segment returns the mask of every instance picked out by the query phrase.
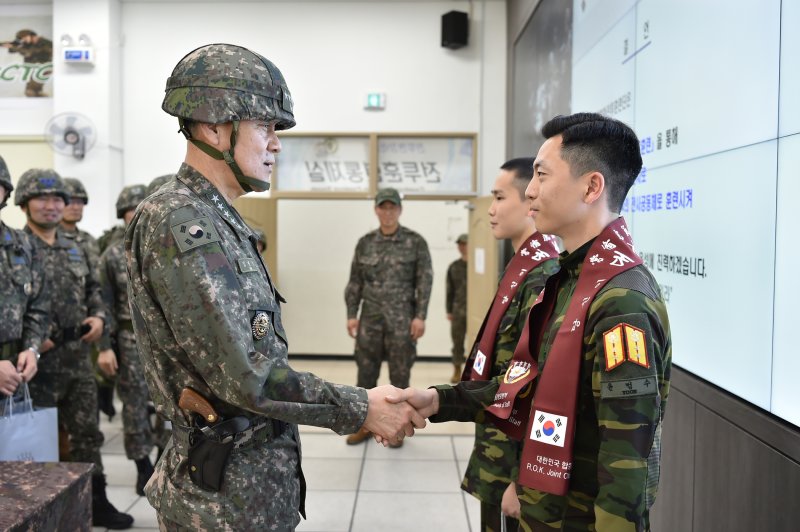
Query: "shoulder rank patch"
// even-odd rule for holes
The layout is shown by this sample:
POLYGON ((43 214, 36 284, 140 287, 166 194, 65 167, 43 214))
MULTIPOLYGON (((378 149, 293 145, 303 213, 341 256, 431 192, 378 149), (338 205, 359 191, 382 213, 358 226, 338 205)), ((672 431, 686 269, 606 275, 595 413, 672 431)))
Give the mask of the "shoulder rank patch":
POLYGON ((203 245, 220 241, 219 236, 213 224, 208 217, 201 217, 176 224, 171 227, 172 233, 179 248, 182 253, 203 245))
POLYGON ((603 333, 603 341, 606 364, 605 371, 611 371, 626 360, 646 368, 650 367, 647 350, 647 344, 645 334, 643 330, 626 323, 621 323, 603 333))

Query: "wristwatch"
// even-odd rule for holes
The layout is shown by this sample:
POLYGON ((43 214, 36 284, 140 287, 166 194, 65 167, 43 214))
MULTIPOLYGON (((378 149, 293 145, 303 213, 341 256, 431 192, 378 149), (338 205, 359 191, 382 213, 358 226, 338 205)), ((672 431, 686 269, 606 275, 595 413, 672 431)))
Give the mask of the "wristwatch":
POLYGON ((31 346, 30 345, 27 349, 34 353, 35 356, 37 361, 38 362, 41 356, 41 355, 38 351, 38 350, 31 346))

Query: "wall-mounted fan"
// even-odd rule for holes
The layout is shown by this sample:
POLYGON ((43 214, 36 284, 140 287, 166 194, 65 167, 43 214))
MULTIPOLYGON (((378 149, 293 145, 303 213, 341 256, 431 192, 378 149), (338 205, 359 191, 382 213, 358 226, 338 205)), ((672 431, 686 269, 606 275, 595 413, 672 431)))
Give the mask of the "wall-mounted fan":
POLYGON ((96 129, 93 123, 85 116, 78 113, 67 112, 55 115, 47 122, 44 133, 47 141, 53 150, 60 154, 71 155, 77 159, 83 159, 86 153, 93 147, 96 140, 96 129))

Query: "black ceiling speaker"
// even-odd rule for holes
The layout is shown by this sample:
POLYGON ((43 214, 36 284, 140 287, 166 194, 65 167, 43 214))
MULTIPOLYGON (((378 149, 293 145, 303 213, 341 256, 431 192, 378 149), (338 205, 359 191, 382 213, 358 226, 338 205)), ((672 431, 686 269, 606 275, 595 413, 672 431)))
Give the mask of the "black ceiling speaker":
POLYGON ((442 16, 441 46, 452 49, 457 49, 468 45, 468 36, 469 22, 467 13, 458 11, 451 11, 442 16))

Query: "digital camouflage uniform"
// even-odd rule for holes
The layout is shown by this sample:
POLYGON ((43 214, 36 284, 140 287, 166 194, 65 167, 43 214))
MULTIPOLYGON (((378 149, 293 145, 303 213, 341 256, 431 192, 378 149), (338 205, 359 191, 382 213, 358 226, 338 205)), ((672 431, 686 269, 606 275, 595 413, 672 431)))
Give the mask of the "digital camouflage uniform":
MULTIPOLYGON (((158 513, 163 529, 220 530, 294 530, 304 503, 298 423, 327 427, 343 434, 356 431, 366 420, 368 401, 367 390, 332 384, 309 373, 295 372, 288 364, 288 344, 281 320, 280 297, 255 246, 255 237, 235 209, 203 175, 185 163, 174 178, 140 204, 125 236, 129 276, 129 293, 134 329, 148 385, 158 410, 173 423, 173 444, 165 451, 144 491, 158 513), (177 406, 183 388, 190 387, 208 399, 223 420, 244 416, 259 429, 243 436, 228 459, 220 491, 207 491, 194 484, 189 477, 187 452, 190 417, 177 406)), ((218 44, 201 47, 180 60, 169 81, 162 109, 180 118, 216 123, 233 122, 235 133, 239 119, 278 120, 276 130, 294 126, 290 93, 279 70, 264 57, 234 45, 218 44)))
MULTIPOLYGON (((38 351, 43 341, 48 335, 49 291, 45 285, 43 263, 36 253, 35 244, 25 232, 8 227, 0 219, 0 290, 0 359, 10 360, 16 367, 18 355, 22 350, 31 347, 38 351)), ((13 189, 11 178, 4 160, 0 156, 0 186, 6 189, 6 199, 0 207, 4 206, 13 189)))
MULTIPOLYGON (((649 510, 655 498, 659 475, 661 428, 669 386, 671 362, 671 340, 667 312, 658 284, 644 265, 639 265, 615 277, 604 286, 593 300, 586 319, 571 480, 568 495, 558 496, 518 486, 522 510, 520 530, 537 532, 554 530, 587 531, 594 530, 639 531, 649 530, 649 510), (649 373, 659 384, 642 396, 619 398, 600 390, 612 381, 625 380, 634 364, 623 364, 611 372, 606 372, 602 335, 624 321, 644 330, 652 355, 649 373)), ((563 252, 559 260, 562 269, 547 282, 548 290, 558 288, 554 310, 546 326, 538 356, 540 375, 575 288, 590 241, 569 255, 563 252)), ((464 416, 464 412, 491 404, 498 386, 496 381, 463 384, 451 391, 439 390, 441 406, 438 416, 444 419, 464 416)))
POLYGON ((464 345, 466 335, 467 317, 467 262, 460 258, 449 265, 446 278, 446 313, 452 315, 451 328, 451 336, 453 344, 452 353, 452 361, 454 365, 461 366, 465 362, 464 354, 465 350, 464 345))
MULTIPOLYGON (((111 348, 110 337, 114 338, 119 371, 116 386, 123 405, 122 415, 123 421, 124 444, 126 455, 130 460, 137 460, 148 456, 153 446, 153 440, 148 411, 149 394, 136 345, 131 318, 128 294, 128 280, 123 241, 116 241, 101 255, 100 278, 106 303, 112 313, 109 322, 109 333, 103 337, 101 349, 111 348)), ((120 218, 128 209, 134 209, 145 196, 145 185, 135 185, 123 188, 117 203, 117 214, 120 218)))
MULTIPOLYGON (((483 532, 500 532, 500 506, 503 494, 510 483, 515 481, 519 464, 518 443, 510 439, 501 431, 486 421, 482 405, 470 410, 469 419, 458 418, 465 421, 475 421, 475 444, 462 483, 462 489, 481 501, 481 519, 483 532)), ((496 338, 490 378, 496 380, 503 376, 512 357, 530 308, 545 285, 546 280, 558 270, 558 261, 554 259, 542 262, 528 273, 512 299, 499 325, 496 338)), ((443 404, 438 415, 430 418, 432 422, 444 421, 443 417, 448 415, 443 404)), ((444 385, 436 387, 443 391, 454 387, 444 385)))
POLYGON ((356 341, 355 357, 358 368, 357 386, 368 388, 376 386, 382 360, 388 359, 390 380, 392 385, 402 388, 408 388, 411 368, 416 357, 416 343, 410 337, 410 325, 413 318, 426 319, 433 277, 431 258, 427 244, 421 235, 401 225, 394 234, 385 237, 378 228, 362 237, 357 244, 345 293, 348 319, 356 318, 361 305, 359 328, 356 341))
POLYGON ((180 444, 168 448, 156 467, 156 473, 145 490, 151 504, 169 520, 203 530, 291 530, 299 523, 300 493, 300 446, 296 423, 328 427, 342 434, 356 431, 367 417, 366 390, 328 383, 308 373, 296 373, 288 365, 286 334, 281 324, 280 298, 254 245, 255 237, 235 210, 200 173, 183 164, 174 183, 158 191, 140 206, 126 236, 134 326, 147 380, 158 410, 171 420, 177 434, 190 423, 177 405, 182 388, 189 386, 208 398, 222 418, 243 415, 256 421, 265 417, 286 421, 281 432, 231 454, 221 492, 207 492, 194 485, 188 477, 186 448, 180 444), (266 313, 269 328, 259 340, 250 326, 257 313, 266 313))
MULTIPOLYGON (((20 53, 23 57, 24 63, 33 64, 37 64, 52 63, 53 51, 52 41, 43 37, 39 36, 37 42, 30 44, 21 43, 8 48, 10 53, 20 53)), ((44 84, 38 82, 31 79, 26 83, 25 96, 32 97, 47 96, 42 91, 44 84)), ((29 30, 22 30, 17 33, 16 38, 20 39, 28 35, 36 35, 29 30)))
MULTIPOLYGON (((75 230, 68 230, 62 227, 62 235, 73 240, 88 254, 90 261, 95 269, 99 268, 99 264, 101 251, 98 245, 97 239, 87 232, 76 227, 75 230)), ((88 195, 82 183, 77 178, 63 178, 64 184, 71 199, 81 199, 88 205, 88 195)))
MULTIPOLYGON (((106 321, 107 311, 102 299, 101 288, 85 251, 73 241, 62 235, 60 228, 56 230, 55 243, 51 245, 40 239, 26 226, 24 230, 35 243, 40 254, 46 279, 55 297, 51 299, 50 327, 48 336, 56 346, 42 355, 36 377, 29 385, 33 402, 42 407, 58 407, 59 426, 64 427, 70 438, 70 461, 95 463, 94 474, 100 476, 103 470, 100 453, 103 437, 97 423, 97 392, 89 356, 89 346, 80 340, 81 321, 93 315, 106 321)), ((69 200, 59 176, 51 170, 28 170, 20 179, 15 195, 15 203, 20 206, 33 197, 44 194, 57 194, 69 200)))

